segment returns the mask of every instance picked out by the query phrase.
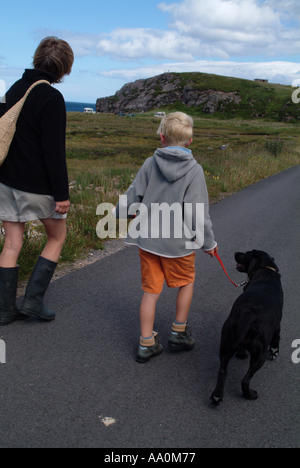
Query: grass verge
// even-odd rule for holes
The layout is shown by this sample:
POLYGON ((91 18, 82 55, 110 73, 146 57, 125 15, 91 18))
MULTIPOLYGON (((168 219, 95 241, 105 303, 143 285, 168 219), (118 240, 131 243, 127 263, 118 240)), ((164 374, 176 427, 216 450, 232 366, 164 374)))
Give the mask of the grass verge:
MULTIPOLYGON (((146 158, 151 156, 160 143, 156 132, 160 121, 152 116, 122 117, 111 115, 69 113, 68 117, 67 132, 67 149, 71 208, 67 220, 68 236, 61 255, 60 263, 71 263, 84 256, 90 251, 103 248, 103 241, 97 237, 96 227, 100 218, 96 214, 97 205, 104 202, 117 203, 119 195, 125 192, 146 158)), ((261 119, 255 121, 233 120, 223 121, 195 118, 194 142, 190 147, 196 160, 204 168, 210 200, 213 203, 262 179, 288 168, 300 164, 298 126, 290 124, 268 122, 261 119), (268 151, 268 148, 277 148, 276 141, 280 141, 280 151, 268 151)), ((19 260, 21 281, 27 278, 46 242, 46 238, 42 226, 27 222, 23 247, 19 260)), ((0 249, 3 244, 3 234, 0 238, 0 249)))

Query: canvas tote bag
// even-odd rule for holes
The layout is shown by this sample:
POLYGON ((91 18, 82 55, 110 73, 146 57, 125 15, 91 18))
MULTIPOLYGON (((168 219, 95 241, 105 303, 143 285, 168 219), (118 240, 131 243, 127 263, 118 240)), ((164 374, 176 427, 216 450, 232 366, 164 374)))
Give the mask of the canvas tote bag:
POLYGON ((3 115, 0 119, 0 166, 2 165, 7 155, 12 141, 16 130, 16 124, 21 111, 26 100, 29 94, 34 87, 39 84, 44 83, 50 85, 48 81, 44 80, 39 80, 32 85, 27 91, 21 100, 20 100, 3 115))

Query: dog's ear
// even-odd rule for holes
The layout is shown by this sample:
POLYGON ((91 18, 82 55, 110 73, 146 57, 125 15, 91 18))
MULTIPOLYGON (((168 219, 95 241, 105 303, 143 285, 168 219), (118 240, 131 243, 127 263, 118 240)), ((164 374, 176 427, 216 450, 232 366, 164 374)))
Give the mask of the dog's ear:
POLYGON ((279 268, 277 266, 273 257, 271 257, 267 254, 266 254, 264 259, 263 257, 262 265, 260 265, 264 268, 269 267, 273 268, 278 272, 279 272, 279 268))
POLYGON ((248 276, 251 277, 261 266, 262 261, 261 256, 260 256, 258 251, 253 250, 251 253, 251 258, 249 263, 248 272, 248 276))
POLYGON ((264 268, 269 267, 274 268, 279 273, 279 269, 275 263, 273 258, 265 252, 261 251, 253 250, 251 253, 251 258, 249 264, 248 273, 249 277, 255 273, 255 272, 261 268, 264 268))

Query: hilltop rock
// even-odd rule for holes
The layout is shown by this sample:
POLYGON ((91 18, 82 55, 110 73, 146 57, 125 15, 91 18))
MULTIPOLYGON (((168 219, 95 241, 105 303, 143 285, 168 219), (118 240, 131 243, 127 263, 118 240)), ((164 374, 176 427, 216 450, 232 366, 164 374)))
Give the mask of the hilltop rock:
POLYGON ((193 106, 199 107, 203 113, 212 114, 218 110, 222 111, 223 106, 229 103, 238 104, 242 101, 237 92, 223 92, 210 89, 204 90, 198 90, 188 82, 183 86, 179 77, 172 73, 164 73, 166 74, 143 80, 138 80, 133 83, 126 84, 113 96, 105 98, 98 98, 96 104, 96 111, 103 113, 136 112, 146 112, 152 109, 167 107, 177 102, 179 102, 189 107, 193 106))

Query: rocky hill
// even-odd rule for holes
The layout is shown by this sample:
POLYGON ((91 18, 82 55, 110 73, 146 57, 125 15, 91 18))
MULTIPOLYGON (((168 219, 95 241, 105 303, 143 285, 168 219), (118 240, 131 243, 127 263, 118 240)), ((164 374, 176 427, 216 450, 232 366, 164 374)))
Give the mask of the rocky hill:
POLYGON ((146 112, 154 110, 181 110, 194 115, 213 115, 219 118, 233 118, 237 117, 250 119, 255 118, 263 118, 280 121, 298 121, 300 117, 300 107, 292 102, 292 87, 285 86, 200 73, 164 73, 164 74, 151 78, 124 85, 114 96, 97 99, 96 106, 97 112, 106 113, 113 113, 146 112))

